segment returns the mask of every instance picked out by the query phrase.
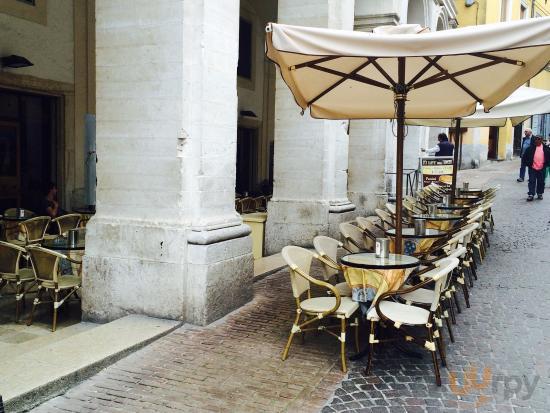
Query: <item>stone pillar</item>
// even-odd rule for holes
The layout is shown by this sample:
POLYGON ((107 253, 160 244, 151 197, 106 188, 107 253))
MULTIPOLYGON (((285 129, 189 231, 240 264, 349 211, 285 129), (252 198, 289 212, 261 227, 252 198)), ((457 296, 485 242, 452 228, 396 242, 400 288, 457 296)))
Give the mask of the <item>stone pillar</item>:
MULTIPOLYGON (((312 119, 307 112, 302 116, 290 92, 278 74, 277 74, 275 112, 274 189, 273 197, 268 206, 268 216, 266 232, 266 247, 268 254, 276 253, 287 245, 311 246, 314 237, 319 234, 329 235, 339 237, 338 224, 353 217, 354 206, 346 196, 348 146, 347 121, 329 121, 312 119)), ((293 0, 278 0, 278 23, 291 24, 353 30, 353 0, 307 0, 298 2, 293 0)))
POLYGON ((132 312, 206 325, 251 299, 253 267, 249 229, 234 210, 237 105, 236 72, 238 53, 239 0, 175 0, 158 3, 142 0, 96 0, 97 106, 97 213, 88 224, 83 280, 83 318, 90 320, 108 321, 132 312))

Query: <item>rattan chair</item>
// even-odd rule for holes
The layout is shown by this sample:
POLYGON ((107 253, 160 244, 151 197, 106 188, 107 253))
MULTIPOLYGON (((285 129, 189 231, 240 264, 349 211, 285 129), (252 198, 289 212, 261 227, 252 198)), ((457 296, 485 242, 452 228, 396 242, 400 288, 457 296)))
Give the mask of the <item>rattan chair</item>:
POLYGON ((333 284, 339 292, 341 296, 351 296, 351 288, 347 282, 338 282, 342 268, 337 260, 338 248, 344 248, 343 243, 335 239, 325 236, 320 235, 315 237, 313 241, 314 247, 322 262, 323 262, 324 276, 325 281, 333 283, 333 279, 336 278, 336 283, 333 284))
POLYGON ((15 314, 15 322, 19 322, 20 308, 21 301, 24 301, 25 295, 33 286, 36 282, 33 270, 29 268, 20 268, 21 259, 26 253, 25 249, 11 243, 0 241, 0 290, 6 286, 12 288, 15 294, 16 305, 15 314))
POLYGON ((436 319, 440 301, 440 297, 449 274, 458 264, 458 258, 448 258, 440 262, 440 266, 424 273, 424 281, 412 287, 408 287, 401 290, 386 292, 382 294, 375 300, 374 305, 367 313, 367 320, 370 321, 369 352, 366 373, 370 374, 373 359, 374 345, 384 342, 397 340, 394 338, 383 339, 376 336, 376 328, 378 322, 382 321, 388 327, 392 327, 403 336, 404 340, 417 344, 424 347, 431 352, 437 385, 441 387, 441 377, 436 353, 438 349, 443 365, 446 365, 445 352, 443 342, 436 319), (399 303, 388 299, 406 295, 411 293, 434 283, 434 292, 429 310, 416 306, 399 303), (409 327, 425 327, 426 337, 416 337, 409 327))
POLYGON ((348 223, 340 223, 339 226, 340 232, 343 239, 343 247, 352 253, 364 252, 369 250, 368 246, 366 245, 363 231, 358 227, 352 224, 348 223))
POLYGON ((59 235, 66 235, 69 230, 78 228, 82 217, 80 214, 74 213, 70 213, 72 214, 67 214, 63 215, 51 220, 51 225, 56 224, 59 235))
POLYGON ((41 216, 32 218, 19 223, 20 228, 20 232, 23 236, 23 239, 13 239, 7 240, 11 243, 21 246, 26 246, 36 244, 40 244, 40 242, 44 240, 44 237, 48 226, 51 220, 50 216, 41 216))
POLYGON ((38 305, 48 303, 53 303, 53 313, 52 332, 56 330, 58 308, 66 302, 70 298, 74 296, 78 298, 77 292, 81 285, 81 278, 76 275, 61 275, 59 269, 60 260, 65 259, 71 262, 80 264, 80 262, 74 260, 63 254, 37 246, 29 246, 27 248, 38 285, 38 289, 37 296, 34 300, 30 316, 27 325, 31 325, 33 320, 34 311, 38 305), (50 300, 44 301, 41 299, 45 291, 50 296, 50 300))
MULTIPOLYGON (((282 251, 282 255, 290 270, 290 277, 293 294, 296 301, 296 316, 286 345, 282 354, 282 360, 286 360, 295 334, 310 331, 325 331, 340 340, 341 365, 343 373, 347 371, 346 360, 346 331, 347 325, 346 320, 350 319, 359 308, 358 303, 353 301, 348 297, 341 297, 337 289, 329 283, 316 279, 309 274, 313 258, 319 259, 318 255, 304 248, 293 246, 285 246, 282 251), (332 296, 316 297, 311 297, 311 288, 312 284, 327 290, 331 292, 332 296), (321 325, 321 321, 326 318, 340 320, 339 325, 321 325), (306 299, 302 300, 303 295, 307 295, 306 299), (333 329, 341 330, 335 333, 333 329)), ((356 349, 358 352, 358 326, 355 322, 356 349)))

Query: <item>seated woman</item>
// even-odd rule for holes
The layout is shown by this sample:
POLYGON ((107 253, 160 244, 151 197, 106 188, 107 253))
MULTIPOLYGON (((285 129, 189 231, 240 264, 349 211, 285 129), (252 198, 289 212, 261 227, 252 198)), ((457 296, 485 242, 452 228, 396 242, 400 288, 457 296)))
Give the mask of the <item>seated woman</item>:
POLYGON ((57 198, 58 189, 55 183, 49 183, 46 188, 45 195, 42 201, 42 209, 41 213, 45 215, 49 216, 53 219, 63 214, 63 212, 58 203, 57 198))

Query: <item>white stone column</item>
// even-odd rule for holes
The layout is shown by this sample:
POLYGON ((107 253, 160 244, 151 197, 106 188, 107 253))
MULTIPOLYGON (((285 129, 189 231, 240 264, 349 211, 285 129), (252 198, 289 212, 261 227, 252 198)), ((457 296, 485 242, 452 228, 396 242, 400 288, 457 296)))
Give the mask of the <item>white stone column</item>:
POLYGON ((138 313, 205 324, 217 319, 250 299, 253 268, 249 231, 234 210, 237 105, 236 74, 238 49, 239 0, 172 0, 159 3, 142 0, 96 1, 97 106, 97 142, 98 164, 97 213, 88 225, 83 280, 83 314, 85 319, 110 320, 128 313, 138 313))
MULTIPOLYGON (((354 206, 347 197, 347 168, 348 148, 347 121, 329 121, 312 119, 307 112, 302 116, 290 92, 278 74, 277 74, 275 112, 274 189, 273 197, 268 206, 268 216, 266 232, 266 249, 269 254, 279 252, 286 244, 310 246, 314 237, 319 234, 329 234, 339 238, 338 223, 352 218, 354 206)), ((353 0, 278 0, 278 23, 291 24, 353 30, 353 0)))

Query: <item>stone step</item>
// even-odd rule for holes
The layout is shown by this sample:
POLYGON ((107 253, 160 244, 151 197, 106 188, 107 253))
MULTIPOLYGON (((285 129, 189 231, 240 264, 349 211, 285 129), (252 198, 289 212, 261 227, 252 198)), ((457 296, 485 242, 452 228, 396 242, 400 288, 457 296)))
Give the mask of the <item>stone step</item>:
POLYGON ((157 319, 139 315, 129 315, 122 318, 70 336, 56 342, 50 343, 11 359, 2 361, 2 372, 0 376, 0 394, 3 398, 6 411, 13 412, 27 410, 55 396, 63 393, 79 382, 95 374, 100 370, 180 326, 181 322, 170 320, 157 319))

